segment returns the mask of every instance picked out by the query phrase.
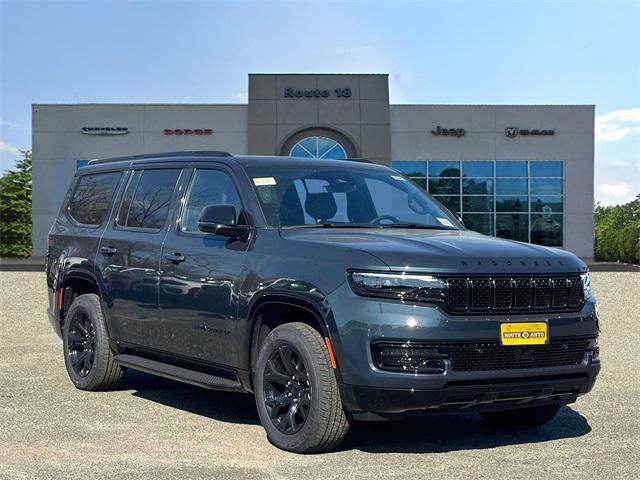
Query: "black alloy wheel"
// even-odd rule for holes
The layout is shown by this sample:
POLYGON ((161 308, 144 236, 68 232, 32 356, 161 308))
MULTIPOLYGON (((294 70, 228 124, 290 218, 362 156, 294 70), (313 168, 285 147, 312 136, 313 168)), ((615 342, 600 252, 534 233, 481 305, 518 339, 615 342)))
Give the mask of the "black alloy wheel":
POLYGON ((282 344, 275 350, 266 363, 263 378, 263 388, 264 402, 269 416, 275 427, 283 434, 295 434, 303 427, 306 420, 308 418, 312 395, 308 374, 301 355, 290 345, 282 344))
POLYGON ((85 312, 78 309, 70 320, 68 343, 68 355, 71 366, 77 375, 81 377, 86 377, 91 371, 93 367, 95 358, 95 346, 96 336, 94 324, 90 318, 85 312))

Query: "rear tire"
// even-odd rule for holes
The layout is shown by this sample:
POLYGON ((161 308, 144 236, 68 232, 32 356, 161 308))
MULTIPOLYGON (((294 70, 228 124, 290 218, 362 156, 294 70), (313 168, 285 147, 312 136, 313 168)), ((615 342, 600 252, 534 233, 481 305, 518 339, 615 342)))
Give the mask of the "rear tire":
POLYGON ((301 323, 289 323, 276 328, 262 342, 256 363, 254 380, 256 405, 263 426, 271 443, 281 449, 298 453, 320 452, 334 448, 343 440, 349 429, 349 421, 344 411, 337 383, 324 339, 318 332, 308 325, 301 323))
POLYGON ((63 348, 67 372, 73 384, 79 389, 93 391, 107 390, 115 388, 123 377, 125 370, 115 362, 109 344, 105 321, 102 312, 98 296, 94 294, 84 294, 75 298, 66 316, 63 331, 63 348))
POLYGON ((541 406, 517 409, 510 410, 482 412, 482 415, 488 423, 499 428, 512 429, 529 429, 541 426, 552 420, 560 409, 560 405, 555 404, 541 406))

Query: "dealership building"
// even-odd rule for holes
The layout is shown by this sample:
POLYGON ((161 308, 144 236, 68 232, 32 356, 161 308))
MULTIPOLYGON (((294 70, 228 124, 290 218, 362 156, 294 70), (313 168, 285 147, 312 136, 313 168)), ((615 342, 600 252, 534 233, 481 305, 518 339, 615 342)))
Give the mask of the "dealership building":
POLYGON ((91 159, 170 151, 219 150, 234 154, 275 155, 329 158, 365 158, 401 171, 462 218, 468 228, 491 235, 568 249, 583 258, 593 258, 594 105, 390 105, 387 74, 249 74, 248 104, 37 104, 32 106, 33 158, 33 233, 34 255, 41 256, 46 253, 47 235, 75 170, 91 159))

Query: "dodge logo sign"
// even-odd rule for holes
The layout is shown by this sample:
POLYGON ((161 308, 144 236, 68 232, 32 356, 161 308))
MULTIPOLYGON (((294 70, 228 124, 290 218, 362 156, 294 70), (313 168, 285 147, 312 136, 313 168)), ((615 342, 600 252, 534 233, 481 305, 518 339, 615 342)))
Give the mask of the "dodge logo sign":
POLYGON ((212 135, 212 129, 164 129, 164 135, 212 135))
POLYGON ((89 135, 98 135, 102 136, 113 135, 122 135, 130 133, 128 127, 81 127, 81 133, 89 135))
POLYGON ((520 129, 517 127, 507 127, 505 130, 505 135, 509 138, 514 138, 519 135, 524 136, 547 136, 554 135, 554 130, 544 129, 520 129))

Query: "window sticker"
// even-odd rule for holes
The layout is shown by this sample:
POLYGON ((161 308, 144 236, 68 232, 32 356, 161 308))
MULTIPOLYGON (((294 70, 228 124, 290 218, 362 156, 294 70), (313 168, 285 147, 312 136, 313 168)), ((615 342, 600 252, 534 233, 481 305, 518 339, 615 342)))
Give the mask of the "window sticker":
POLYGON ((391 177, 396 180, 401 181, 406 181, 406 179, 404 177, 396 175, 392 175, 391 177))
POLYGON ((253 180, 255 186, 265 186, 276 185, 276 181, 274 177, 254 177, 253 180))
POLYGON ((448 219, 439 217, 436 217, 440 224, 449 227, 454 227, 454 225, 448 219))

